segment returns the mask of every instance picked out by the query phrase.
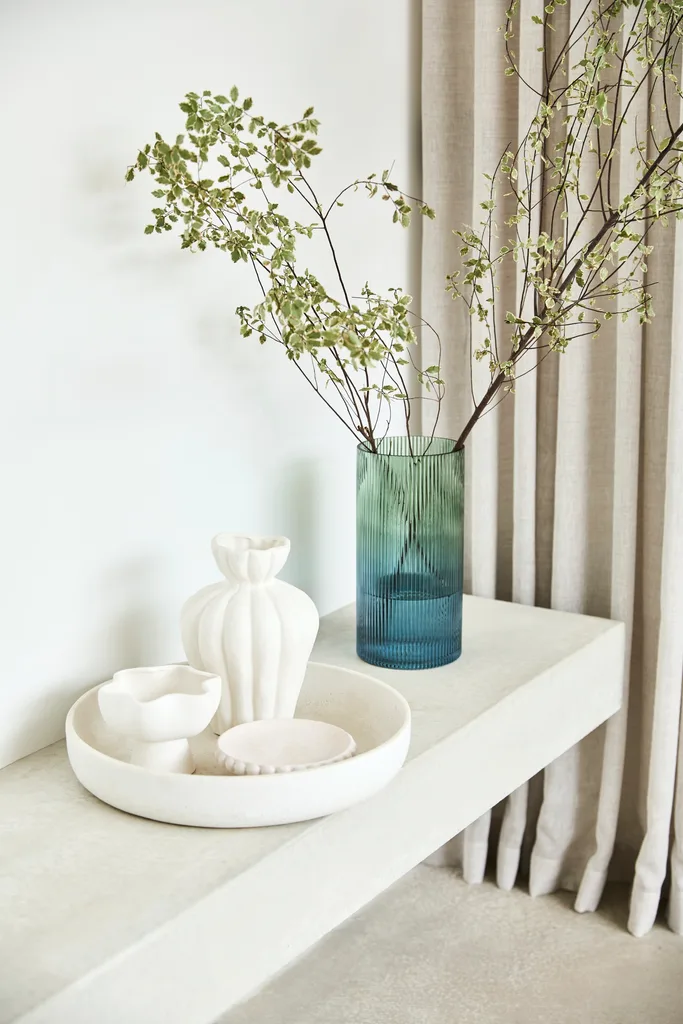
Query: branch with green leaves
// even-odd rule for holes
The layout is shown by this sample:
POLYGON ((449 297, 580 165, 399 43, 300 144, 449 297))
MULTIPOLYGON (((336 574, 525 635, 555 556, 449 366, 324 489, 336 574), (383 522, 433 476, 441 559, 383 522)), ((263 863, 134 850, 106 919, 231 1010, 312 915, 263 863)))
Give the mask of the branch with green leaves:
POLYGON ((531 18, 544 29, 542 88, 535 88, 521 76, 513 43, 520 15, 518 0, 513 0, 507 13, 505 32, 508 74, 537 96, 536 110, 516 150, 508 149, 488 179, 488 197, 480 204, 485 214, 478 227, 459 230, 461 266, 447 280, 452 296, 466 303, 477 338, 475 359, 486 362, 491 379, 457 440, 461 447, 478 421, 502 395, 513 391, 522 357, 533 349, 562 354, 571 341, 586 334, 596 336, 605 320, 634 315, 647 324, 653 315, 652 296, 647 290, 646 273, 653 225, 683 216, 681 89, 679 74, 683 28, 683 0, 618 0, 586 3, 563 32, 556 16, 567 0, 554 0, 545 6, 544 15, 531 18), (520 269, 517 308, 501 310, 497 278, 510 260, 520 269), (632 182, 619 186, 620 155, 630 155, 634 165, 632 182), (515 210, 501 225, 495 214, 506 199, 515 210), (634 116, 640 96, 646 117, 634 116), (495 333, 500 322, 506 326, 503 339, 495 333))
POLYGON ((445 391, 438 364, 423 371, 415 366, 416 319, 411 310, 411 297, 395 287, 382 296, 366 283, 358 298, 352 298, 333 239, 333 219, 347 193, 360 190, 389 204, 394 222, 408 228, 414 212, 433 219, 434 211, 421 200, 403 193, 390 179, 389 171, 357 180, 323 204, 308 174, 313 159, 321 152, 317 137, 319 125, 312 107, 291 124, 279 124, 252 113, 252 99, 241 100, 235 86, 228 96, 189 92, 180 106, 185 116, 185 132, 168 143, 158 132, 153 143, 146 144, 125 174, 128 181, 141 171, 150 172, 158 187, 151 193, 158 201, 145 233, 179 232, 182 247, 199 252, 211 246, 228 253, 234 263, 245 262, 253 269, 261 299, 254 305, 237 307, 242 336, 282 345, 287 356, 342 423, 373 452, 389 428, 394 409, 400 407, 409 436, 412 404, 427 395, 440 405, 445 391), (329 256, 329 280, 325 282, 300 262, 300 242, 321 234, 329 256), (275 190, 286 191, 285 204, 274 200, 275 190), (415 379, 422 391, 411 396, 410 385, 415 379))

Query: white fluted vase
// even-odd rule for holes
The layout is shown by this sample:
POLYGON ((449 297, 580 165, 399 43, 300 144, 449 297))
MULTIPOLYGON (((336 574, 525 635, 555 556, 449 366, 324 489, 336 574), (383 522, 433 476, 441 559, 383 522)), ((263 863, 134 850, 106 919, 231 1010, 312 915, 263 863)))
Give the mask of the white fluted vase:
POLYGON ((318 612, 311 598, 300 589, 275 578, 286 562, 290 549, 288 538, 219 534, 212 541, 213 555, 226 580, 202 589, 184 604, 181 615, 181 635, 188 662, 195 668, 220 675, 222 682, 221 702, 213 724, 219 734, 235 725, 256 720, 293 717, 319 623, 318 612))

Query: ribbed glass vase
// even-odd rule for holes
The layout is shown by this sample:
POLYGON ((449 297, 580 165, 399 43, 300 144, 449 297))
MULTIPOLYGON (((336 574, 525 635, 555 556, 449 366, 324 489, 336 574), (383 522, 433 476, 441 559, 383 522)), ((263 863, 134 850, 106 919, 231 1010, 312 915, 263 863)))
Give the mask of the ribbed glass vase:
POLYGON ((397 669, 425 669, 454 662, 461 654, 464 483, 464 449, 456 451, 450 438, 385 437, 375 453, 360 444, 357 458, 357 651, 360 658, 373 665, 397 669))

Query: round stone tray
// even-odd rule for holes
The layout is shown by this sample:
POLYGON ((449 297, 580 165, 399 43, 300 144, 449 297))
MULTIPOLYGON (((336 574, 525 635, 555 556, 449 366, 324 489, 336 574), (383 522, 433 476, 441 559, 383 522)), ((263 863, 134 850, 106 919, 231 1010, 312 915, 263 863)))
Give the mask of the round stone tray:
POLYGON ((216 736, 209 730, 189 742, 198 770, 192 775, 159 773, 128 763, 128 741, 108 728, 100 715, 96 687, 85 693, 70 709, 66 722, 67 751, 73 771, 83 786, 102 801, 132 814, 174 824, 224 828, 266 826, 308 820, 342 810, 375 794, 397 774, 407 755, 410 738, 410 709, 404 698, 389 685, 361 672, 310 662, 297 707, 297 717, 325 721, 345 729, 356 740, 357 755, 335 763, 284 774, 230 776, 223 774, 216 760, 216 736))

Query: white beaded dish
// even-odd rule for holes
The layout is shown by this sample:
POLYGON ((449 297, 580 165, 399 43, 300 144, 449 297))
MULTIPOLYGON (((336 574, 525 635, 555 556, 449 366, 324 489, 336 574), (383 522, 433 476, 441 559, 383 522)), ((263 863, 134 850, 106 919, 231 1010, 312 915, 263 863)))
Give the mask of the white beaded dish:
POLYGON ((303 718, 262 720, 241 724, 226 731, 218 738, 216 755, 218 763, 227 773, 235 775, 252 775, 282 773, 312 769, 344 760, 354 754, 356 747, 354 739, 346 730, 327 722, 303 718))
POLYGON ((67 752, 73 771, 83 786, 102 801, 129 813, 173 824, 223 828, 265 826, 308 820, 342 810, 377 793, 398 773, 406 757, 410 740, 410 709, 404 698, 389 685, 361 672, 310 662, 297 707, 297 717, 329 722, 347 731, 355 740, 358 749, 354 757, 302 771, 261 775, 226 776, 216 762, 216 737, 209 729, 189 742, 198 771, 193 775, 154 772, 129 762, 129 742, 106 726, 99 711, 96 687, 84 694, 69 711, 66 723, 67 752))

